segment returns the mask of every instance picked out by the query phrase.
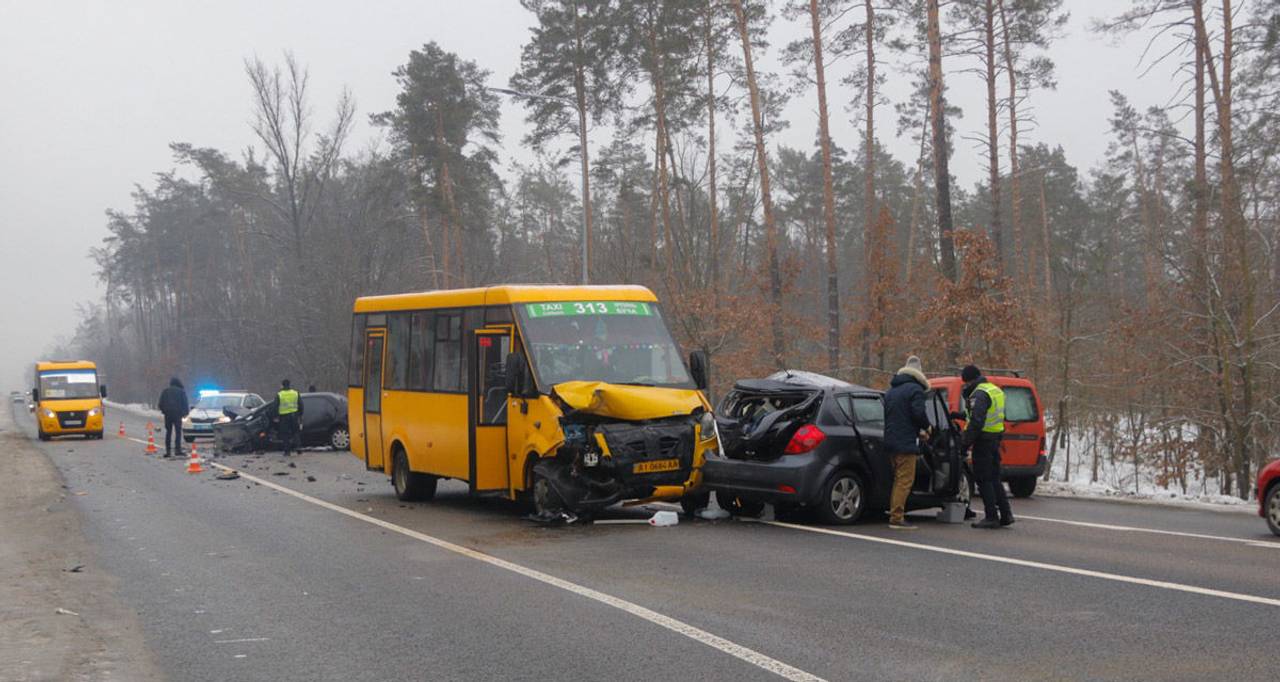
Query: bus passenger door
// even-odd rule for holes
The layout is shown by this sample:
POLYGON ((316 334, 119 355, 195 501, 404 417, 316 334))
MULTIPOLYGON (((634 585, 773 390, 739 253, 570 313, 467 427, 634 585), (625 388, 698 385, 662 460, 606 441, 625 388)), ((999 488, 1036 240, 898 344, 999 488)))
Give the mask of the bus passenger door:
POLYGON ((383 435, 381 421, 381 400, 383 396, 383 378, 385 330, 370 330, 366 336, 364 391, 364 423, 366 462, 366 467, 371 470, 384 470, 384 456, 383 435))
POLYGON ((471 391, 469 413, 471 427, 470 450, 470 479, 472 492, 508 491, 510 485, 507 458, 507 416, 506 359, 511 347, 511 328, 506 328, 476 329, 471 364, 471 391))

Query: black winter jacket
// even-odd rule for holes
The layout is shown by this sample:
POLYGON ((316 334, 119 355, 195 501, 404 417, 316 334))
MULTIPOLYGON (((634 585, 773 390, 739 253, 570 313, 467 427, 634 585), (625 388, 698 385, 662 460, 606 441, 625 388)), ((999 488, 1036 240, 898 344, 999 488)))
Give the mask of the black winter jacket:
POLYGON ((891 382, 891 389, 884 395, 885 415, 884 438, 885 452, 889 454, 918 454, 920 450, 917 437, 919 431, 930 426, 926 409, 926 399, 925 390, 918 379, 907 373, 901 373, 894 376, 891 382))
POLYGON ((190 410, 187 396, 180 382, 171 382, 170 386, 163 390, 158 402, 158 408, 165 417, 180 419, 188 415, 190 410))

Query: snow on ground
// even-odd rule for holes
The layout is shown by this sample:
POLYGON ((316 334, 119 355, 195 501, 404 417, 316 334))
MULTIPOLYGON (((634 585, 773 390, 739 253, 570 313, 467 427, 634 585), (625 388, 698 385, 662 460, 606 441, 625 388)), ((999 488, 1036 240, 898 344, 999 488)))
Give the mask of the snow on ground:
POLYGON ((143 404, 129 404, 119 403, 108 400, 103 400, 104 404, 110 408, 119 409, 126 412, 140 416, 152 418, 162 418, 161 413, 147 405, 143 404))
POLYGON ((1102 499, 1182 506, 1204 509, 1256 512, 1256 501, 1220 493, 1220 482, 1216 476, 1206 475, 1198 466, 1188 470, 1186 490, 1174 480, 1162 484, 1159 467, 1155 462, 1141 461, 1136 469, 1130 455, 1110 452, 1095 434, 1072 433, 1070 471, 1065 449, 1060 447, 1056 455, 1049 481, 1040 481, 1036 493, 1048 496, 1102 499), (1096 458, 1096 480, 1094 477, 1096 458))

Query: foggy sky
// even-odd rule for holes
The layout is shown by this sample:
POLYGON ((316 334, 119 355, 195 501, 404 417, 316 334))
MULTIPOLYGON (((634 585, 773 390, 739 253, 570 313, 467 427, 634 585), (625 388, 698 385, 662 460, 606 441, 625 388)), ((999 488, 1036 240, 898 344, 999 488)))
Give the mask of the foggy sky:
MULTIPOLYGON (((24 369, 58 337, 74 332, 77 305, 102 298, 87 252, 105 237, 105 209, 131 210, 133 187, 150 185, 153 173, 174 168, 167 144, 178 141, 221 149, 236 157, 251 143, 249 92, 242 59, 255 56, 275 65, 289 49, 311 70, 312 106, 323 122, 343 85, 352 89, 359 111, 349 152, 374 143, 378 134, 367 125, 367 114, 392 109, 397 88, 391 73, 413 50, 432 40, 491 71, 491 84, 505 87, 533 19, 515 0, 427 0, 353 3, 322 0, 185 2, 181 0, 55 1, 0 0, 0 283, 0 388, 24 388, 24 369)), ((1022 133, 1022 142, 1062 144, 1069 161, 1086 171, 1100 161, 1106 149, 1109 88, 1125 91, 1139 108, 1165 103, 1172 94, 1167 68, 1139 78, 1142 43, 1114 46, 1087 31, 1088 20, 1117 11, 1123 3, 1106 0, 1066 0, 1073 17, 1066 36, 1054 45, 1059 88, 1032 97, 1038 127, 1022 133)), ((949 76, 949 98, 966 112, 956 125, 960 134, 979 132, 985 119, 985 92, 972 76, 949 76)), ((794 97, 786 113, 792 127, 770 141, 810 149, 816 131, 815 95, 794 97)), ((849 149, 857 148, 860 137, 844 106, 855 96, 830 74, 834 141, 849 149)), ((522 146, 523 109, 509 102, 503 109, 503 163, 533 158, 522 146)), ((973 142, 956 138, 952 169, 965 189, 983 176, 983 155, 973 142)), ((759 68, 782 72, 775 55, 785 42, 807 35, 808 22, 777 19, 771 34, 772 53, 758 58, 759 68)), ((897 158, 909 162, 917 153, 908 142, 884 139, 897 158)), ((887 139, 895 132, 891 107, 880 108, 878 134, 887 139)), ((889 83, 887 95, 896 101, 906 94, 906 81, 889 83)), ((598 130, 592 148, 608 138, 598 130)))

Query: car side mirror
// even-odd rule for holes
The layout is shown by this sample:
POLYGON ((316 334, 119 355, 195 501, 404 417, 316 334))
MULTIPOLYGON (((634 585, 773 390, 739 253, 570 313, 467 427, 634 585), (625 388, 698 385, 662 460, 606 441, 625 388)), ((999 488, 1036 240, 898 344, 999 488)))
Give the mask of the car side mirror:
POLYGON ((537 395, 532 374, 531 368, 524 354, 519 352, 509 353, 506 360, 505 382, 508 393, 513 397, 526 398, 531 398, 537 395))
POLYGON ((691 376, 697 388, 702 391, 707 391, 709 383, 709 361, 705 351, 697 350, 690 353, 689 358, 689 368, 691 376))
POLYGON ((105 384, 99 387, 100 396, 104 399, 108 397, 108 392, 105 384))
POLYGON ((39 403, 39 389, 33 388, 31 392, 31 399, 33 403, 39 403))

